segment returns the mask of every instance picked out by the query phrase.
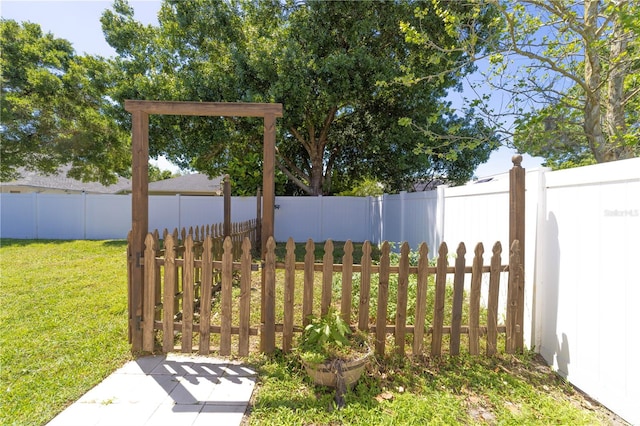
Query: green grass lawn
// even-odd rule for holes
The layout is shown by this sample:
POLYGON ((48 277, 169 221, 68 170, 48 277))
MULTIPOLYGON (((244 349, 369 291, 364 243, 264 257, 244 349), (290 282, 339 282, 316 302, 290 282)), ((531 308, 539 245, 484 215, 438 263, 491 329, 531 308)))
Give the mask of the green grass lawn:
POLYGON ((127 337, 126 243, 122 241, 24 241, 2 239, 0 245, 0 425, 37 425, 45 423, 120 366, 131 357, 127 337))
MULTIPOLYGON (((126 243, 122 241, 23 241, 0 240, 0 425, 43 425, 131 357, 127 338, 126 243)), ((333 390, 312 385, 304 373, 296 356, 277 354, 271 357, 253 355, 249 361, 259 370, 259 379, 249 420, 250 424, 383 424, 607 424, 604 410, 591 410, 584 398, 529 354, 520 356, 470 357, 406 360, 390 359, 378 360, 371 364, 365 376, 347 396, 347 408, 337 411, 332 409, 333 390)))
POLYGON ((378 360, 371 363, 364 376, 346 396, 346 408, 335 410, 333 389, 313 385, 302 369, 296 356, 280 354, 271 359, 258 361, 259 380, 249 421, 251 425, 393 425, 447 425, 470 424, 527 425, 574 425, 625 424, 618 419, 613 421, 604 408, 593 406, 571 386, 542 364, 536 355, 531 353, 519 356, 473 357, 465 355, 435 359, 423 358, 413 360, 385 359, 383 363, 378 360))

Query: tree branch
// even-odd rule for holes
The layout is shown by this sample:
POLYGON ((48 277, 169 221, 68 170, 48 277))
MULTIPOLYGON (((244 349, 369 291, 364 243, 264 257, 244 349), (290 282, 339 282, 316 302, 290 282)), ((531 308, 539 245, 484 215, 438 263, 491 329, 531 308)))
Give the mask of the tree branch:
POLYGON ((296 140, 302 144, 309 154, 311 154, 311 147, 308 141, 300 134, 295 127, 291 126, 289 129, 296 140))
POLYGON ((302 170, 294 163, 288 158, 280 154, 279 150, 276 147, 276 152, 279 158, 283 160, 286 164, 286 165, 291 174, 296 173, 299 177, 301 179, 305 179, 310 182, 310 178, 309 175, 302 170))
POLYGON ((302 181, 295 176, 284 166, 279 162, 276 162, 276 166, 290 179, 301 189, 306 193, 309 195, 313 195, 312 194, 311 188, 302 181))
POLYGON ((336 113, 338 109, 338 107, 336 106, 332 106, 329 110, 323 124, 320 135, 320 140, 325 142, 331 125, 335 118, 336 113))
POLYGON ((579 78, 574 74, 558 66, 558 64, 549 58, 520 48, 518 44, 518 38, 515 32, 516 30, 516 26, 512 16, 505 12, 503 15, 507 23, 510 42, 509 50, 513 51, 514 53, 527 58, 538 61, 543 64, 546 64, 548 69, 552 70, 573 81, 582 87, 585 92, 589 92, 589 88, 584 80, 579 78))

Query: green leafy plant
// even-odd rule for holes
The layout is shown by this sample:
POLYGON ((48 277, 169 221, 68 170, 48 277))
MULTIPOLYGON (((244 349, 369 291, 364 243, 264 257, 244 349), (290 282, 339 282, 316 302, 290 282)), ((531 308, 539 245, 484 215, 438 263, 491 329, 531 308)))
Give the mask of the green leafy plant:
POLYGON ((316 385, 335 387, 335 407, 340 410, 346 406, 345 394, 360 378, 366 366, 367 360, 371 353, 365 334, 352 332, 347 322, 334 309, 330 309, 328 313, 320 318, 312 318, 311 323, 306 326, 300 339, 299 345, 300 357, 307 373, 316 385))
POLYGON ((352 331, 348 323, 343 320, 339 312, 331 308, 327 314, 319 318, 315 317, 311 319, 311 323, 306 326, 299 340, 298 350, 303 361, 314 364, 321 363, 331 359, 341 359, 346 360, 361 356, 369 351, 368 339, 366 334, 352 331))
POLYGON ((319 319, 315 320, 305 328, 306 338, 307 343, 311 345, 321 345, 330 342, 332 342, 339 346, 347 345, 348 341, 347 336, 351 334, 351 331, 348 325, 340 316, 336 311, 332 311, 327 315, 319 319))

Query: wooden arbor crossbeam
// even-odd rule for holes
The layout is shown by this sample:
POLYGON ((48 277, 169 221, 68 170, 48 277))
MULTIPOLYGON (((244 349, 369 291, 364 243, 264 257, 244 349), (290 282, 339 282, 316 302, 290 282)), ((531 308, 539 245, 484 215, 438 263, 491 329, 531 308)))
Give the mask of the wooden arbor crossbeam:
POLYGON ((262 252, 264 253, 267 239, 274 234, 274 214, 275 192, 274 176, 275 172, 275 119, 283 116, 282 104, 266 103, 229 103, 125 100, 125 110, 132 113, 132 216, 130 273, 129 304, 129 323, 132 351, 137 352, 142 350, 142 331, 141 322, 147 320, 153 321, 153 318, 143 318, 142 311, 144 270, 142 258, 145 248, 144 243, 148 228, 148 167, 149 145, 149 114, 170 115, 248 117, 262 117, 264 122, 263 165, 263 185, 262 252))
POLYGON ((171 115, 210 116, 260 117, 265 117, 269 115, 276 117, 282 117, 282 105, 273 103, 229 103, 225 102, 161 101, 131 100, 125 100, 125 110, 132 113, 136 111, 144 112, 148 114, 171 115))

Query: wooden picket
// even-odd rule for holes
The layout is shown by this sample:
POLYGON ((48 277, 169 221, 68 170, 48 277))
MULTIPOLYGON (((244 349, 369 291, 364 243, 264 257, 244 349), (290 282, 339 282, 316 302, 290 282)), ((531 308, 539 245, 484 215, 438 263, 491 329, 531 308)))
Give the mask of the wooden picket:
POLYGON ((446 282, 448 248, 444 241, 440 246, 436 269, 435 290, 434 312, 433 317, 431 351, 432 355, 439 355, 441 352, 443 331, 446 282))
POLYGON ((388 300, 389 274, 390 257, 389 256, 390 248, 389 243, 385 241, 381 247, 380 267, 379 271, 378 292, 375 337, 375 349, 377 354, 385 354, 386 332, 386 316, 388 300))
POLYGON ((464 291, 464 282, 465 272, 464 274, 466 248, 464 244, 460 243, 457 251, 455 267, 453 300, 450 343, 450 353, 453 355, 458 355, 460 347, 460 333, 462 322, 463 301, 464 291))
POLYGON ((428 266, 428 249, 426 244, 421 244, 419 249, 418 272, 416 287, 416 304, 415 323, 413 347, 413 354, 419 354, 423 352, 424 344, 424 338, 426 314, 426 309, 428 282, 428 275, 429 271, 428 266))
POLYGON ((448 334, 448 353, 455 355, 461 352, 461 336, 466 335, 469 354, 479 355, 484 341, 487 356, 498 352, 498 336, 504 334, 506 352, 518 351, 522 325, 518 320, 521 265, 518 240, 512 244, 508 265, 501 264, 501 243, 494 244, 489 265, 484 266, 484 246, 480 243, 475 247, 471 267, 466 264, 466 247, 462 243, 457 247, 455 265, 448 266, 448 247, 444 242, 440 245, 435 266, 429 266, 428 247, 424 243, 419 246, 417 265, 410 265, 410 246, 405 242, 400 248, 399 263, 391 265, 391 246, 387 241, 381 245, 379 263, 372 262, 370 242, 363 243, 360 263, 354 263, 353 244, 347 241, 340 264, 334 264, 333 241, 326 241, 323 263, 314 263, 315 243, 307 241, 304 262, 296 262, 294 241, 287 241, 284 262, 276 261, 274 239, 268 239, 264 261, 260 265, 252 260, 252 245, 248 237, 239 243, 229 236, 221 243, 216 241, 210 227, 182 232, 164 233, 162 242, 157 232, 146 235, 144 256, 143 351, 178 351, 190 353, 196 350, 205 356, 213 350, 224 356, 234 355, 247 356, 256 345, 250 345, 251 336, 260 336, 260 350, 271 354, 279 344, 286 353, 295 347, 295 335, 304 329, 311 315, 321 316, 333 308, 356 329, 371 333, 375 351, 379 356, 387 353, 387 341, 391 336, 396 354, 424 354, 426 341, 430 340, 430 355, 443 355, 443 340, 448 334), (508 272, 507 300, 501 302, 506 308, 506 323, 498 322, 501 276, 502 272, 508 272), (262 288, 260 318, 250 318, 251 293, 262 288), (252 290, 252 272, 262 269, 260 282, 252 290), (483 275, 488 281, 486 306, 482 305, 483 275), (335 282, 340 277, 339 300, 333 300, 335 282), (376 306, 372 313, 372 284, 377 293, 376 306), (447 302, 447 286, 452 286, 452 298, 447 302), (486 310, 486 324, 480 324, 482 310, 486 310), (239 297, 233 295, 234 283, 240 287, 239 297), (358 291, 354 293, 354 277, 359 278, 358 291), (463 312, 468 312, 468 325, 463 325, 463 312), (414 314, 413 324, 408 321, 409 308, 414 314), (320 301, 314 305, 314 294, 320 292, 320 301), (465 277, 469 277, 469 292, 465 291, 465 277), (410 289, 415 298, 409 299, 410 289), (316 290, 316 282, 322 286, 316 290), (433 288, 429 285, 432 276, 433 288))
POLYGON ((238 356, 249 356, 249 337, 251 333, 250 322, 250 307, 251 285, 251 267, 252 263, 251 252, 251 244, 248 238, 245 238, 242 245, 240 288, 241 292, 239 300, 239 341, 238 356))

